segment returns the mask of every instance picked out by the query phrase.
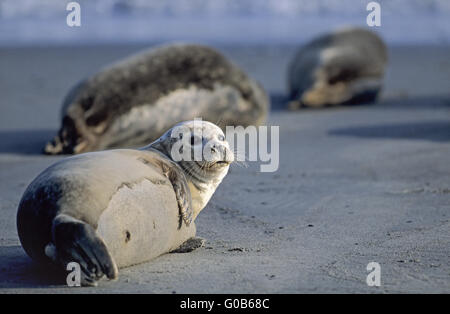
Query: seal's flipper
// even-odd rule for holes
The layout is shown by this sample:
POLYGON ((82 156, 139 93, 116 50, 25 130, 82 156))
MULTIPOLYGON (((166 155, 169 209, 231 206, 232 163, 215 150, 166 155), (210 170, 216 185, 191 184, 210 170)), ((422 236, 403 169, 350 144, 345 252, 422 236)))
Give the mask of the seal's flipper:
POLYGON ((194 250, 204 246, 206 241, 204 238, 198 237, 192 237, 184 242, 180 247, 170 252, 171 253, 188 253, 194 251, 194 250))
MULTIPOLYGON (((165 158, 169 155, 168 148, 164 145, 164 141, 159 140, 141 149, 151 151, 163 156, 163 159, 143 159, 144 163, 149 163, 156 166, 162 170, 163 175, 167 177, 171 183, 175 193, 179 209, 180 220, 179 227, 180 229, 184 220, 186 227, 190 225, 193 219, 194 211, 193 211, 191 194, 188 185, 186 177, 183 171, 178 164, 165 158)), ((166 137, 168 136, 164 134, 162 138, 166 137)))
POLYGON ((43 149, 43 153, 49 155, 53 155, 62 154, 63 152, 63 144, 58 134, 52 140, 47 143, 43 149))
POLYGON ((181 227, 181 219, 188 226, 190 225, 193 219, 193 212, 191 196, 189 190, 189 188, 183 174, 178 174, 178 172, 172 171, 169 175, 169 180, 171 181, 176 197, 179 209, 179 213, 181 218, 179 227, 181 227))
POLYGON ((116 279, 118 276, 118 269, 114 260, 108 251, 102 239, 98 237, 95 231, 90 225, 72 217, 64 214, 60 214, 53 219, 52 234, 52 240, 55 248, 53 251, 49 245, 46 250, 47 255, 53 253, 52 259, 60 263, 65 267, 70 262, 78 262, 82 271, 82 285, 95 285, 98 280, 105 275, 110 279, 116 279))
MULTIPOLYGON (((183 220, 187 227, 192 223, 194 210, 193 212, 191 193, 188 185, 187 180, 183 172, 176 163, 170 161, 162 160, 157 160, 157 165, 161 168, 164 175, 168 178, 172 185, 175 193, 179 209, 180 221, 179 228, 181 228, 183 220)), ((157 149, 153 147, 152 147, 151 149, 157 149)))

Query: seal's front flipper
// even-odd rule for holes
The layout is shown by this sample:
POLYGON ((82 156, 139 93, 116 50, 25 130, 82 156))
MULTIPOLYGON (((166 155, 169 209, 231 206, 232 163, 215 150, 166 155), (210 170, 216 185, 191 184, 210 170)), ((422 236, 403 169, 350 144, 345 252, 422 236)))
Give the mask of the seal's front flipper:
POLYGON ((204 238, 196 237, 192 237, 184 242, 180 247, 170 252, 171 253, 186 253, 194 251, 196 249, 204 246, 206 241, 204 238))
POLYGON ((164 175, 169 179, 173 187, 176 197, 179 209, 180 219, 180 223, 179 228, 181 228, 183 220, 187 227, 192 223, 193 217, 193 212, 192 201, 190 191, 184 174, 181 169, 178 169, 175 165, 167 164, 162 163, 162 167, 164 175))
MULTIPOLYGON (((185 179, 181 177, 173 172, 169 177, 170 180, 174 189, 178 205, 180 217, 183 222, 188 226, 192 223, 193 217, 193 211, 191 197, 190 192, 185 179)), ((181 220, 180 222, 180 228, 181 226, 181 220)))
POLYGON ((163 157, 163 158, 144 159, 144 163, 150 163, 158 167, 162 170, 163 175, 167 177, 171 183, 175 193, 178 206, 180 219, 179 228, 181 228, 183 221, 188 227, 192 222, 194 214, 190 190, 188 186, 187 180, 182 169, 181 169, 177 163, 167 160, 166 151, 160 140, 150 145, 152 146, 144 149, 154 152, 163 157))
POLYGON ((47 246, 46 253, 49 257, 61 264, 65 268, 68 263, 75 262, 79 264, 82 272, 81 281, 81 285, 96 285, 96 282, 105 275, 110 279, 116 279, 118 276, 118 269, 115 262, 109 253, 105 244, 97 235, 95 231, 90 225, 65 214, 59 214, 53 221, 52 232, 53 250, 51 246, 47 246))

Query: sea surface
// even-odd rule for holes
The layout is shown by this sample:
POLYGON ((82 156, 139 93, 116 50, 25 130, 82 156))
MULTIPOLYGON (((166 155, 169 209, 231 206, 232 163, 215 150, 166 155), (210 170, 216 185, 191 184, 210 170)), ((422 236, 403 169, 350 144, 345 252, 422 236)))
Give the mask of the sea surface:
MULTIPOLYGON (((279 44, 302 43, 319 34, 338 28, 352 25, 367 26, 366 21, 368 0, 172 0, 77 0, 81 8, 81 27, 67 27, 66 20, 68 13, 65 6, 71 1, 51 0, 0 0, 0 46, 63 44, 67 45, 82 44, 157 42, 176 40, 193 41, 217 44, 279 44)), ((371 27, 390 44, 450 44, 450 0, 378 0, 381 7, 381 27, 371 27)))

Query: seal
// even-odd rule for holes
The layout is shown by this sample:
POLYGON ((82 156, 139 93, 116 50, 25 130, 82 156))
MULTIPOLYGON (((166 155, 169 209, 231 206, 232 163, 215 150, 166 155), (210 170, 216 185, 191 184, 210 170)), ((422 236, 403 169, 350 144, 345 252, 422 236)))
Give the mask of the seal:
POLYGON ((386 47, 381 38, 371 31, 358 28, 348 28, 318 37, 307 44, 299 50, 289 65, 288 80, 288 85, 291 101, 289 105, 290 109, 297 109, 301 107, 323 107, 350 104, 370 103, 375 101, 382 87, 384 74, 387 61, 387 54, 386 47))
POLYGON ((56 137, 44 146, 44 154, 74 154, 110 148, 121 148, 138 147, 155 140, 166 130, 178 122, 200 117, 204 120, 216 122, 222 128, 228 125, 243 126, 263 124, 267 116, 269 104, 268 97, 262 86, 250 78, 237 66, 228 60, 219 52, 209 47, 191 44, 170 44, 147 50, 111 65, 76 85, 68 94, 63 102, 62 117, 62 125, 56 137))
POLYGON ((27 188, 19 204, 17 216, 17 227, 20 240, 25 252, 38 263, 55 264, 65 269, 69 262, 78 262, 82 272, 81 281, 83 285, 95 285, 104 276, 111 279, 117 279, 119 268, 141 263, 168 252, 187 252, 203 244, 202 240, 194 237, 196 233, 194 220, 207 203, 227 173, 234 156, 221 129, 211 122, 188 121, 176 125, 156 141, 140 149, 120 149, 86 153, 66 158, 52 165, 36 177, 27 188), (200 158, 194 158, 199 150, 204 151, 200 158))

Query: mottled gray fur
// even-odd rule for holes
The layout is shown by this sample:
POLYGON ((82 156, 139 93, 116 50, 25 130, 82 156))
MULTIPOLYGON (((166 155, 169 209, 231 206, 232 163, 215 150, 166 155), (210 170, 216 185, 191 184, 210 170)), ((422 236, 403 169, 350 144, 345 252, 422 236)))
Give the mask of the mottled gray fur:
POLYGON ((166 130, 176 123, 198 117, 215 122, 221 127, 228 125, 259 125, 265 121, 269 105, 268 98, 263 88, 217 51, 208 47, 190 44, 172 44, 151 49, 125 59, 104 69, 75 86, 68 94, 63 103, 62 118, 62 125, 56 137, 45 146, 44 152, 48 154, 70 154, 109 148, 138 146, 156 139, 166 130))
POLYGON ((289 65, 288 81, 292 110, 302 106, 313 107, 321 107, 374 101, 380 91, 387 61, 387 53, 385 43, 374 33, 364 29, 350 28, 321 36, 302 47, 297 53, 289 65))

